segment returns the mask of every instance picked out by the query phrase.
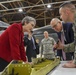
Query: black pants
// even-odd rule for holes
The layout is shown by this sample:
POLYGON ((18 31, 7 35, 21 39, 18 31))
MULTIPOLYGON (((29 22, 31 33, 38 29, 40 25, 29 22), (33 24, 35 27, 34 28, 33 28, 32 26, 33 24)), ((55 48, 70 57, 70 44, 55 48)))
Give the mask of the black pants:
MULTIPOLYGON (((74 52, 68 52, 70 53, 66 53, 66 60, 73 60, 74 58, 74 52)), ((57 56, 59 56, 61 60, 61 57, 63 61, 64 60, 62 52, 62 50, 57 50, 57 56)))
POLYGON ((4 70, 5 68, 9 63, 3 59, 1 57, 0 60, 0 72, 4 70))
POLYGON ((35 50, 32 50, 32 51, 31 55, 30 53, 26 53, 28 60, 28 62, 32 62, 32 59, 30 58, 36 58, 37 56, 35 55, 37 55, 35 50))
POLYGON ((68 52, 70 53, 66 53, 66 60, 73 60, 74 58, 74 52, 68 52))
POLYGON ((61 57, 60 58, 60 60, 63 60, 62 50, 57 50, 57 56, 61 57))

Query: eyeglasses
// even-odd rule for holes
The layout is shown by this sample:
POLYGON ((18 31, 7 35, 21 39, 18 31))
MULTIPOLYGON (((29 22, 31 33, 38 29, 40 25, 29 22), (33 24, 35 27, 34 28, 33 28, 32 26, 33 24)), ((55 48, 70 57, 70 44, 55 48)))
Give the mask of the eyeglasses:
POLYGON ((31 23, 30 23, 32 27, 35 27, 35 24, 31 23))
POLYGON ((55 28, 59 22, 56 23, 56 24, 51 27, 54 28, 55 28))

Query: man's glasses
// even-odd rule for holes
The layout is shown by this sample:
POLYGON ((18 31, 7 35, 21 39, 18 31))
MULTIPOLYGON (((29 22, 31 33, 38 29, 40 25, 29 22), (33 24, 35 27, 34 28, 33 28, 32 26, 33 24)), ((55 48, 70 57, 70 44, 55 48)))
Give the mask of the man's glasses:
POLYGON ((54 28, 55 28, 59 22, 56 23, 56 24, 51 27, 54 28))

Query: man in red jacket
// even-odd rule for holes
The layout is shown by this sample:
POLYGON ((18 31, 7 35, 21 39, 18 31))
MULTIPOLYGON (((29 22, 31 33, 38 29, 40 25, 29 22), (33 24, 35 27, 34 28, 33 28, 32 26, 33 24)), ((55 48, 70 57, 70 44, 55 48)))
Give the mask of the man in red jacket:
POLYGON ((13 60, 23 60, 25 63, 26 59, 26 56, 24 46, 24 39, 23 41, 24 32, 26 32, 30 33, 30 32, 34 27, 36 25, 36 21, 33 17, 27 16, 25 17, 24 17, 21 23, 15 23, 11 25, 1 34, 0 39, 0 71, 4 71, 2 70, 13 60))

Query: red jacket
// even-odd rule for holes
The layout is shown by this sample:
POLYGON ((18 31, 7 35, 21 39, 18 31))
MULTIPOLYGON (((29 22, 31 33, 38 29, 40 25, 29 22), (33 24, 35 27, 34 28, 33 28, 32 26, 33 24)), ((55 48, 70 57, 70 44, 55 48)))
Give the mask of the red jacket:
POLYGON ((10 26, 1 34, 0 39, 0 58, 1 58, 7 61, 8 62, 9 62, 13 60, 21 60, 26 61, 26 56, 24 47, 23 38, 24 33, 23 35, 22 25, 20 24, 15 23, 10 26))

